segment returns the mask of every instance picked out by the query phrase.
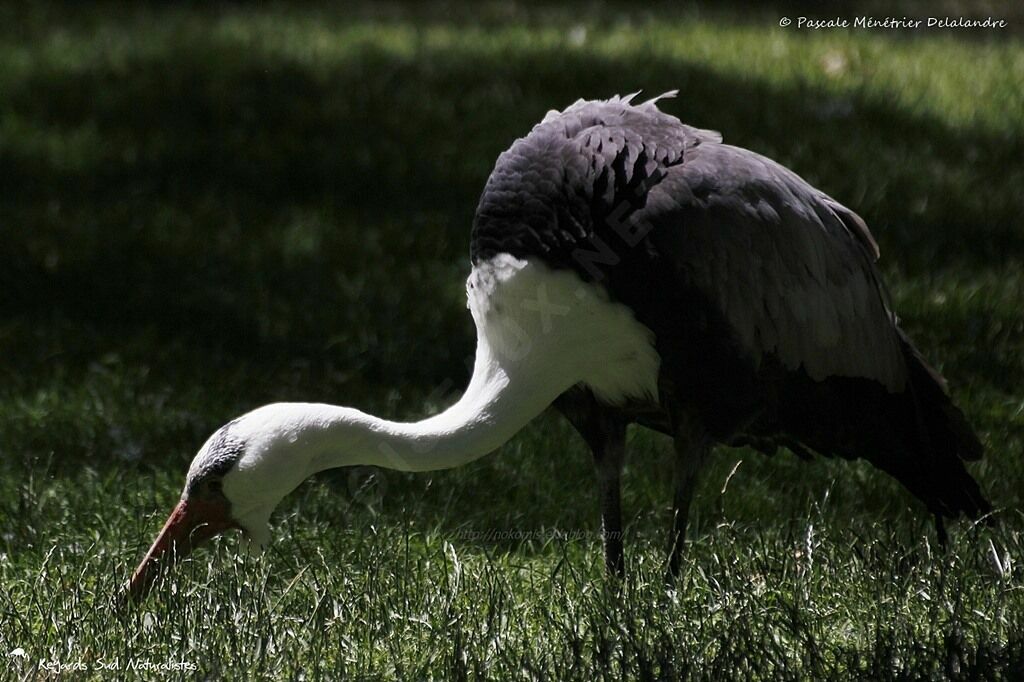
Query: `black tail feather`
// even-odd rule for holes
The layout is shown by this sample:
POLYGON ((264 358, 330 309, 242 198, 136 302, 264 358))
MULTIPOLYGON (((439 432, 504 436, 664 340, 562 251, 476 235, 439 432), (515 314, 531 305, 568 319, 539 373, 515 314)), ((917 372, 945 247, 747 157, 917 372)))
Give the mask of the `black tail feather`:
POLYGON ((949 397, 945 379, 925 361, 919 352, 901 331, 900 333, 908 368, 910 388, 917 402, 924 426, 931 439, 954 445, 959 458, 968 461, 978 461, 983 455, 984 449, 982 444, 960 409, 955 406, 949 397))
POLYGON ((962 413, 953 403, 947 393, 944 379, 928 365, 910 341, 900 332, 908 370, 908 383, 906 394, 913 412, 915 424, 911 447, 916 451, 918 463, 924 470, 917 486, 909 487, 925 501, 934 513, 954 517, 962 513, 972 518, 977 518, 991 511, 991 506, 982 493, 977 483, 964 467, 963 461, 975 461, 983 457, 984 447, 962 413))
POLYGON ((964 462, 981 459, 983 446, 961 411, 954 405, 946 391, 943 378, 928 365, 906 337, 899 331, 907 370, 907 384, 901 392, 889 392, 883 384, 866 378, 830 377, 823 381, 814 381, 803 372, 788 372, 777 403, 777 411, 753 425, 755 433, 767 434, 774 445, 786 445, 789 440, 822 454, 852 459, 863 458, 894 477, 923 502, 935 517, 958 517, 961 513, 976 519, 992 510, 964 462))

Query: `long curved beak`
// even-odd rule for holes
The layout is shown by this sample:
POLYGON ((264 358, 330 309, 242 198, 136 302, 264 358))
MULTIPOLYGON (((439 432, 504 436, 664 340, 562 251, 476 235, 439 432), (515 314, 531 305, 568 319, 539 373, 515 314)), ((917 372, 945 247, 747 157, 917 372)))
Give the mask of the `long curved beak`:
POLYGON ((226 502, 191 499, 185 497, 176 506, 144 558, 133 573, 129 583, 129 596, 136 601, 147 594, 155 580, 202 543, 222 532, 238 526, 230 517, 229 508, 226 502))

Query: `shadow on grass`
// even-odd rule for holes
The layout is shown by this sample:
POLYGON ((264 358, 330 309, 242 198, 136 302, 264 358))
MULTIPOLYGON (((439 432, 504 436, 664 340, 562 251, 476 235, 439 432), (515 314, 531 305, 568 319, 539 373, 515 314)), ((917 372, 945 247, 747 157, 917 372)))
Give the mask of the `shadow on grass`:
MULTIPOLYGON (((525 51, 520 59, 426 50, 414 61, 366 48, 329 72, 313 74, 292 64, 267 62, 214 45, 123 64, 119 69, 36 74, 8 95, 7 107, 25 127, 23 139, 8 140, 0 171, 8 180, 3 212, 9 227, 0 267, 9 277, 4 314, 33 316, 57 310, 83 322, 145 324, 209 344, 235 329, 240 337, 281 341, 285 348, 309 350, 294 338, 345 326, 344 307, 358 302, 337 284, 337 275, 375 269, 374 257, 391 257, 390 265, 415 271, 450 262, 445 274, 467 270, 468 231, 476 199, 497 154, 553 106, 564 106, 578 95, 597 97, 644 86, 649 93, 679 87, 680 99, 664 107, 688 122, 722 130, 727 141, 772 155, 864 214, 883 244, 886 256, 912 271, 948 268, 984 269, 1024 258, 1021 197, 1004 185, 1006 173, 1024 154, 1023 141, 955 128, 905 114, 871 98, 852 95, 841 100, 812 88, 776 89, 681 62, 647 59, 612 61, 543 50, 525 51), (254 319, 260 295, 279 303, 274 321, 254 319), (884 188, 875 203, 857 206, 865 185, 884 188), (313 313, 301 304, 313 291, 326 301, 313 313), (280 324, 278 334, 260 331, 280 324)), ((406 272, 388 272, 393 287, 418 289, 406 272)))

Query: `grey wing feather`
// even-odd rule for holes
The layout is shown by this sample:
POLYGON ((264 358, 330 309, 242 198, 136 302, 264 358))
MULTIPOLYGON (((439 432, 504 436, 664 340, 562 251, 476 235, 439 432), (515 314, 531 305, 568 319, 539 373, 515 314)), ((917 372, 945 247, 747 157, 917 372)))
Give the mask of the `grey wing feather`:
POLYGON ((471 237, 471 257, 475 263, 498 252, 540 257, 557 267, 579 267, 573 250, 595 237, 608 237, 607 217, 626 199, 638 220, 657 226, 648 237, 650 250, 678 272, 680 286, 694 286, 719 308, 756 365, 773 355, 791 370, 803 368, 812 379, 821 380, 834 375, 875 379, 892 391, 902 390, 908 377, 893 317, 886 306, 874 264, 879 249, 862 219, 785 168, 758 154, 722 144, 718 133, 688 126, 657 109, 656 99, 632 106, 633 95, 604 101, 578 101, 562 112, 550 112, 532 131, 500 156, 480 200, 471 237))
POLYGON ((653 100, 637 106, 628 103, 634 95, 603 101, 578 101, 562 112, 552 111, 524 137, 499 156, 478 205, 471 237, 471 257, 474 262, 498 252, 533 253, 554 262, 570 259, 570 251, 601 227, 595 223, 595 211, 612 210, 624 195, 632 199, 642 196, 636 186, 656 171, 681 162, 686 150, 707 142, 718 142, 719 134, 684 125, 676 118, 658 110, 653 100))
POLYGON ((894 318, 885 302, 874 263, 879 250, 865 223, 857 215, 773 161, 749 151, 725 145, 707 145, 693 151, 685 163, 671 169, 667 179, 651 191, 673 207, 654 219, 678 223, 652 233, 660 253, 673 260, 681 275, 718 305, 756 364, 773 354, 791 371, 802 367, 812 379, 821 380, 833 375, 874 379, 893 392, 903 390, 908 375, 894 318))

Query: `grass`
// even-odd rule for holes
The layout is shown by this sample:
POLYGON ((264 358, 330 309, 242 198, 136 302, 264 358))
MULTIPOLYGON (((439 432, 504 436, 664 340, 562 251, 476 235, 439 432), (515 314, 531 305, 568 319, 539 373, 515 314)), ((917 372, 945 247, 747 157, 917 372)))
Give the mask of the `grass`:
POLYGON ((0 534, 0 677, 52 679, 55 664, 86 666, 87 677, 464 678, 1013 679, 1024 667, 1024 465, 1024 224, 1024 49, 1015 34, 980 37, 962 32, 805 32, 778 29, 778 10, 491 3, 478 10, 454 4, 184 6, 44 4, 0 7, 0 534), (633 432, 624 490, 630 580, 618 590, 602 577, 593 473, 583 445, 557 417, 547 414, 497 453, 459 470, 422 475, 362 470, 329 472, 302 486, 275 515, 275 543, 263 558, 239 558, 233 536, 200 553, 141 607, 128 607, 113 598, 178 496, 187 462, 211 430, 247 409, 275 400, 323 400, 353 405, 390 417, 415 417, 444 406, 465 382, 474 337, 463 299, 469 225, 477 196, 497 154, 553 106, 642 88, 651 93, 680 88, 670 112, 781 161, 864 215, 882 246, 886 276, 905 326, 943 373, 989 449, 986 461, 971 467, 998 508, 996 528, 955 527, 950 552, 939 552, 921 508, 894 483, 866 465, 719 450, 700 488, 686 569, 674 591, 661 583, 670 469, 664 440, 633 432))

